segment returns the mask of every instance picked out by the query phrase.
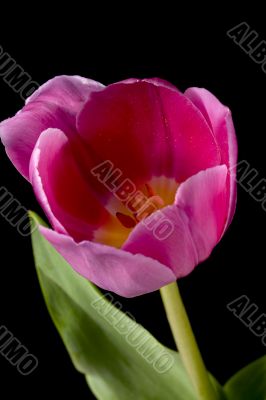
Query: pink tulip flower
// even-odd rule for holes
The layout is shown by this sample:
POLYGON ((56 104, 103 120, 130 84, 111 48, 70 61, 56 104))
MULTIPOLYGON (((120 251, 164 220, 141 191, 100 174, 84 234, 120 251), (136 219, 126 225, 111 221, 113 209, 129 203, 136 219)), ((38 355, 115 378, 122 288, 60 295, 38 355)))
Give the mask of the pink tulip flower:
POLYGON ((24 108, 13 117, 0 123, 0 136, 8 156, 17 169, 32 185, 36 196, 50 222, 52 229, 39 227, 42 234, 78 273, 102 288, 115 292, 126 297, 132 297, 153 291, 190 273, 197 265, 208 257, 214 247, 220 240, 231 221, 235 210, 236 198, 235 168, 237 156, 237 145, 230 110, 222 104, 207 90, 198 88, 189 88, 184 94, 167 82, 157 79, 131 79, 105 86, 97 82, 77 76, 59 76, 49 81, 38 89, 26 102, 24 108))

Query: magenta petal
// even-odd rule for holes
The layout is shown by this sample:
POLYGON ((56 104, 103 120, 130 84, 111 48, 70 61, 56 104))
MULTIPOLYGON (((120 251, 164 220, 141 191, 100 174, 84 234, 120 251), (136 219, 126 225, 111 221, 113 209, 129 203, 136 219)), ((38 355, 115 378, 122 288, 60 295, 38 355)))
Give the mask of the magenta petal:
POLYGON ((171 86, 156 80, 131 80, 110 85, 99 92, 92 94, 77 117, 77 128, 79 133, 95 160, 95 165, 104 161, 109 160, 122 171, 124 176, 132 180, 136 186, 142 185, 155 176, 164 176, 174 178, 179 183, 201 170, 220 164, 220 152, 213 134, 208 124, 202 114, 187 97, 171 86))
POLYGON ((80 110, 83 104, 88 98, 91 92, 101 89, 103 86, 97 82, 77 76, 58 76, 41 86, 31 97, 27 99, 25 107, 12 118, 7 119, 0 124, 0 137, 5 147, 7 154, 20 173, 27 179, 29 179, 29 162, 33 148, 41 132, 49 128, 59 128, 69 135, 73 135, 76 131, 75 126, 76 115, 80 110))
POLYGON ((92 239, 92 232, 94 228, 99 226, 103 220, 107 218, 108 214, 104 208, 96 199, 91 191, 89 186, 80 173, 77 163, 73 155, 70 141, 64 133, 58 129, 54 129, 50 128, 42 132, 34 148, 30 162, 30 179, 37 198, 49 219, 50 222, 55 230, 62 233, 68 233, 77 240, 84 239, 92 239))
POLYGON ((197 251, 199 261, 202 261, 209 256, 213 248, 218 242, 222 235, 226 221, 227 215, 227 198, 226 181, 228 170, 226 165, 221 165, 200 172, 189 179, 181 185, 177 192, 175 203, 178 208, 183 210, 187 217, 187 223, 197 251))
POLYGON ((230 223, 234 214, 236 203, 236 168, 235 168, 237 161, 237 142, 234 128, 230 110, 225 106, 211 93, 207 90, 202 88, 190 88, 186 90, 185 94, 195 105, 201 112, 211 128, 220 148, 221 156, 221 163, 227 164, 230 174, 228 181, 230 186, 229 205, 228 209, 229 211, 225 229, 230 223))
POLYGON ((157 212, 162 214, 162 216, 173 224, 174 229, 170 236, 163 240, 154 235, 155 229, 151 230, 146 227, 153 226, 152 221, 156 213, 152 215, 141 223, 136 226, 122 248, 135 254, 140 253, 152 258, 156 259, 161 263, 170 267, 178 278, 188 275, 194 268, 197 264, 207 258, 219 240, 221 236, 227 216, 226 187, 227 167, 224 165, 202 171, 188 179, 181 185, 177 191, 175 202, 174 206, 169 206, 157 212))
POLYGON ((35 193, 36 198, 42 207, 54 229, 58 231, 66 233, 65 229, 58 219, 56 217, 51 207, 50 203, 52 203, 51 199, 48 200, 49 192, 47 194, 47 185, 49 191, 49 183, 46 176, 49 172, 49 166, 45 165, 42 167, 41 161, 43 158, 47 158, 53 155, 54 152, 60 152, 60 148, 64 146, 67 141, 67 139, 63 132, 59 130, 52 129, 48 129, 43 132, 38 139, 34 149, 30 160, 29 171, 29 177, 35 193), (43 171, 46 172, 45 176, 41 176, 43 171), (52 134, 48 135, 52 130, 52 134))
POLYGON ((133 84, 135 83, 146 82, 159 87, 164 87, 178 92, 181 93, 176 86, 165 80, 160 78, 146 78, 142 79, 134 78, 130 78, 119 82, 118 83, 118 84, 123 83, 133 84))
POLYGON ((78 273, 102 288, 116 293, 125 297, 133 297, 154 291, 167 284, 176 280, 175 276, 171 270, 157 261, 141 255, 134 255, 128 252, 103 245, 87 241, 77 243, 70 237, 40 226, 41 233, 78 273))

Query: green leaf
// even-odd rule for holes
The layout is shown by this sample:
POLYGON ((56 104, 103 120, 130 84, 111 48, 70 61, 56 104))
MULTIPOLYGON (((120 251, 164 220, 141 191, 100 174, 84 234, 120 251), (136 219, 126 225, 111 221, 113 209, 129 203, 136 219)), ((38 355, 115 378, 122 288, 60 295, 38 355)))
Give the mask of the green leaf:
MULTIPOLYGON (((75 272, 68 264, 42 236, 38 230, 33 229, 32 238, 33 248, 36 267, 41 287, 49 312, 60 335, 77 370, 86 375, 87 382, 98 400, 107 400, 196 400, 195 394, 178 354, 160 344, 151 334, 112 304, 90 283, 75 272)), ((34 220, 43 225, 43 223, 36 214, 30 213, 34 225, 34 220)))
POLYGON ((224 389, 227 396, 228 400, 266 400, 266 356, 263 357, 253 362, 239 371, 225 384, 224 389))

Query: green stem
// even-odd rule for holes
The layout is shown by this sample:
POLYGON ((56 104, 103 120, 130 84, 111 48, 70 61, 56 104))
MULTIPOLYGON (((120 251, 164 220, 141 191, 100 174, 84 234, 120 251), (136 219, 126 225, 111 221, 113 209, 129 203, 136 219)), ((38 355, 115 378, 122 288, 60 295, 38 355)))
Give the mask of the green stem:
POLYGON ((216 392, 209 379, 209 376, 205 366, 194 336, 176 281, 160 289, 162 299, 174 339, 177 346, 185 367, 190 377, 198 396, 198 400, 216 400, 217 398, 216 392))

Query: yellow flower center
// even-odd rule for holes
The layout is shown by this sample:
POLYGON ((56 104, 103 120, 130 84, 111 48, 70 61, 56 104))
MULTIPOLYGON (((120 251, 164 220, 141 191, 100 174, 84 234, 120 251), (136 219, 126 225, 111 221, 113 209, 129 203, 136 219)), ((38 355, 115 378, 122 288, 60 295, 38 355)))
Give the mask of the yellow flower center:
MULTIPOLYGON (((152 178, 152 179, 141 188, 139 195, 140 201, 136 195, 136 197, 132 196, 133 201, 129 200, 126 204, 120 204, 120 209, 111 216, 109 221, 94 232, 94 241, 100 243, 106 244, 115 247, 120 248, 123 244, 134 227, 140 222, 158 210, 168 205, 173 204, 176 192, 179 184, 172 178, 160 177, 152 178)), ((111 209, 116 205, 117 207, 117 199, 110 199, 109 209, 111 209)))

